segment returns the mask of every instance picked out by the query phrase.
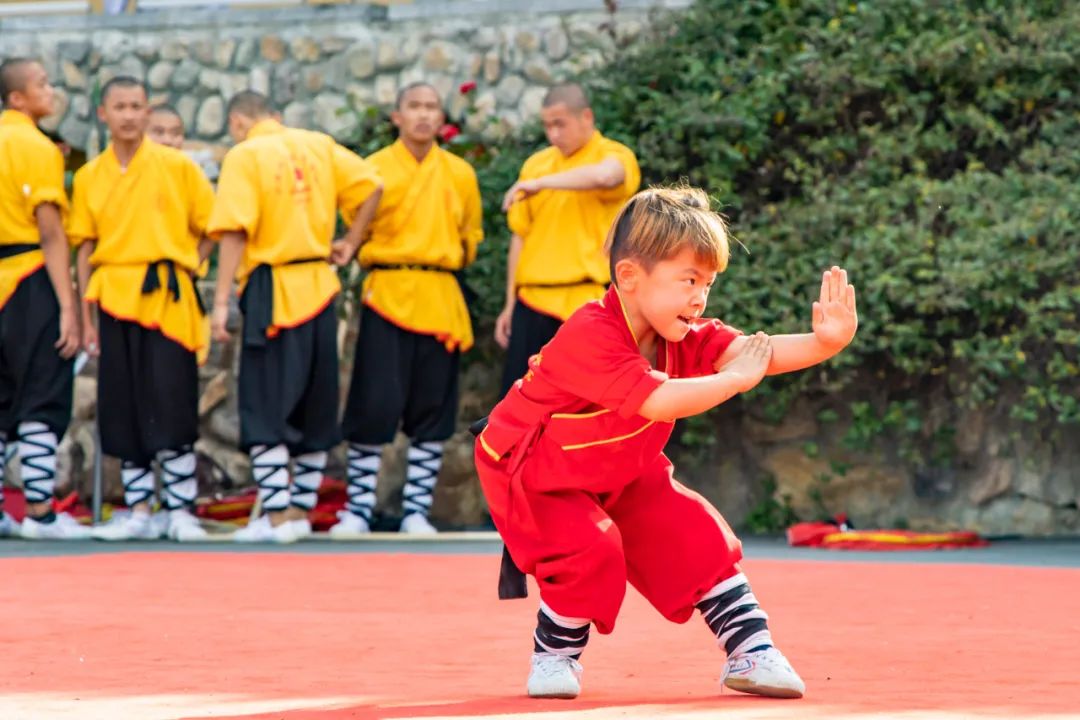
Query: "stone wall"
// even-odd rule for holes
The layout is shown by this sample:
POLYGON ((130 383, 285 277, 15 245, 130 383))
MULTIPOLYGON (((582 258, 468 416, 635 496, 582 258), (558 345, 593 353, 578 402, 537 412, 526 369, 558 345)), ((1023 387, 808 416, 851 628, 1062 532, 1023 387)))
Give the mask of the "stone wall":
POLYGON ((459 117, 466 101, 456 90, 465 80, 478 83, 469 124, 493 139, 537 115, 545 89, 555 81, 601 63, 616 45, 632 42, 654 11, 688 5, 690 0, 623 0, 615 13, 606 12, 603 0, 561 0, 539 4, 522 0, 447 2, 416 0, 408 5, 342 5, 242 11, 176 10, 126 16, 0 20, 0 56, 29 55, 43 58, 60 95, 60 112, 43 124, 73 147, 93 151, 101 144, 91 107, 94 88, 120 73, 146 80, 154 102, 169 101, 179 110, 193 140, 219 144, 226 141, 225 102, 235 93, 248 87, 269 94, 290 125, 322 129, 344 141, 357 129, 358 115, 371 106, 391 106, 401 85, 420 79, 433 83, 445 97, 452 116, 459 117))
POLYGON ((874 438, 853 445, 849 431, 850 407, 856 399, 880 407, 898 398, 885 386, 851 388, 834 397, 800 398, 778 423, 760 417, 752 395, 726 404, 694 430, 698 445, 707 437, 707 452, 676 452, 681 478, 716 504, 732 524, 741 526, 767 503, 788 504, 800 520, 816 520, 846 513, 857 528, 897 527, 923 531, 970 529, 989 535, 1021 534, 1043 536, 1080 535, 1080 450, 1065 426, 1032 426, 1010 418, 1007 398, 991 409, 959 411, 946 395, 920 394, 921 420, 918 427, 885 427, 874 438))

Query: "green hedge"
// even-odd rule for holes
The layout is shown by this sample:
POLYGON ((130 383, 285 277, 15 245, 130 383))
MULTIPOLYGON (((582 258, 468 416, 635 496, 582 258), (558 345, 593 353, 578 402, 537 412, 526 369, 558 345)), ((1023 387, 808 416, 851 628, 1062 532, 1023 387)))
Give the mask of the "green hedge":
MULTIPOLYGON (((977 407, 1007 397, 1017 419, 1080 422, 1080 245, 1080 109, 1075 92, 1080 42, 1080 4, 1060 2, 943 2, 924 0, 842 3, 822 1, 702 0, 694 8, 654 24, 650 37, 621 52, 609 66, 585 78, 603 131, 637 149, 647 184, 686 179, 713 192, 742 245, 711 297, 712 312, 747 329, 805 331, 820 271, 834 262, 846 266, 859 291, 861 329, 852 349, 822 370, 768 383, 759 393, 777 416, 796 394, 833 392, 859 382, 877 383, 895 398, 943 394, 958 407, 977 407)), ((506 230, 497 205, 527 153, 543 142, 535 125, 516 138, 482 148, 461 144, 476 160, 486 204, 488 239, 470 277, 482 296, 479 312, 484 333, 501 304, 506 230)), ((370 121, 359 142, 374 145, 384 123, 370 121)))

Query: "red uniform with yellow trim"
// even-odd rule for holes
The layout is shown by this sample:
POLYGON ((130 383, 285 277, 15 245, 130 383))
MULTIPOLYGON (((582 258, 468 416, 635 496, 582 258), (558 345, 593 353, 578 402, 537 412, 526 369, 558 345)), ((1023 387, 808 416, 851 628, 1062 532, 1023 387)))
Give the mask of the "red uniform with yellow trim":
POLYGON ((649 421, 637 413, 645 399, 668 378, 701 376, 715 372, 712 364, 739 333, 716 320, 699 321, 681 343, 660 343, 656 370, 640 352, 614 286, 600 301, 588 303, 573 314, 544 349, 530 360, 530 370, 494 409, 476 445, 476 464, 491 514, 517 567, 536 578, 544 601, 561 616, 592 619, 601 633, 611 632, 629 581, 669 620, 685 622, 704 593, 736 572, 742 546, 726 522, 706 500, 674 480, 672 464, 663 452, 674 423, 649 421))

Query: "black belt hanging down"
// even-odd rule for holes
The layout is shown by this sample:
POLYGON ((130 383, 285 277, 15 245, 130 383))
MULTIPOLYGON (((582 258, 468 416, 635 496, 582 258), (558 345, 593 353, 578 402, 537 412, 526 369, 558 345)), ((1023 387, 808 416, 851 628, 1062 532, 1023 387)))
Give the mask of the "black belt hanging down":
MULTIPOLYGON (((166 268, 167 276, 167 287, 174 303, 179 301, 181 293, 175 262, 171 260, 160 260, 149 263, 140 292, 144 295, 149 295, 159 290, 161 286, 158 271, 158 267, 162 265, 166 268)), ((200 314, 205 316, 206 312, 204 304, 197 288, 194 294, 200 314)))
MULTIPOLYGON (((504 543, 502 554, 498 582, 498 598, 503 599, 518 599, 527 597, 527 585, 526 576, 515 564, 504 543)), ((478 437, 487 425, 488 418, 484 417, 472 424, 469 428, 474 437, 478 437)))
MULTIPOLYGON (((259 348, 264 347, 267 342, 266 331, 271 326, 273 318, 273 265, 261 264, 254 268, 248 277, 239 305, 244 317, 243 328, 243 346, 259 348)), ((327 261, 326 257, 311 257, 292 260, 281 265, 293 265, 327 261)))
POLYGON ((40 245, 32 243, 21 243, 15 244, 0 245, 0 260, 1 260, 42 249, 40 245))

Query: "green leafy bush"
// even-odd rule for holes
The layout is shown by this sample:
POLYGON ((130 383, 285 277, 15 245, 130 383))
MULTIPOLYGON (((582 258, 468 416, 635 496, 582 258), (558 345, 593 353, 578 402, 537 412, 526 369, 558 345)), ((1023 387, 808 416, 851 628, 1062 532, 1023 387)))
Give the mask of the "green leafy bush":
POLYGON ((1075 92, 1080 46, 1080 5, 1051 2, 939 2, 911 0, 864 3, 705 0, 658 30, 658 38, 597 76, 594 95, 602 127, 637 147, 647 179, 657 183, 683 177, 714 192, 749 254, 738 253, 711 298, 714 312, 748 328, 795 331, 809 327, 809 307, 822 268, 843 262, 859 290, 861 329, 854 346, 823 373, 804 373, 780 385, 780 399, 802 392, 834 390, 863 378, 885 379, 896 391, 947 392, 958 405, 974 406, 1009 397, 1014 418, 1080 422, 1080 248, 1076 243, 1080 220, 1080 109, 1075 92))
MULTIPOLYGON (((657 21, 647 38, 620 52, 607 67, 581 79, 589 86, 602 131, 636 148, 647 184, 687 180, 712 192, 747 252, 737 248, 711 299, 711 312, 747 329, 806 331, 821 269, 842 262, 859 290, 861 329, 852 348, 819 371, 770 382, 757 393, 778 417, 793 396, 872 385, 883 394, 880 416, 905 406, 911 417, 886 421, 905 426, 919 421, 905 397, 944 399, 959 409, 1007 400, 1016 419, 1080 422, 1080 251, 1076 242, 1080 221, 1080 108, 1075 91, 1080 43, 1080 4, 1059 2, 891 0, 852 3, 817 0, 702 0, 689 10, 657 21)), ((475 159, 485 200, 487 239, 469 280, 480 290, 481 336, 502 303, 507 232, 498 204, 526 155, 543 141, 534 125, 515 138, 489 145, 475 159)))

